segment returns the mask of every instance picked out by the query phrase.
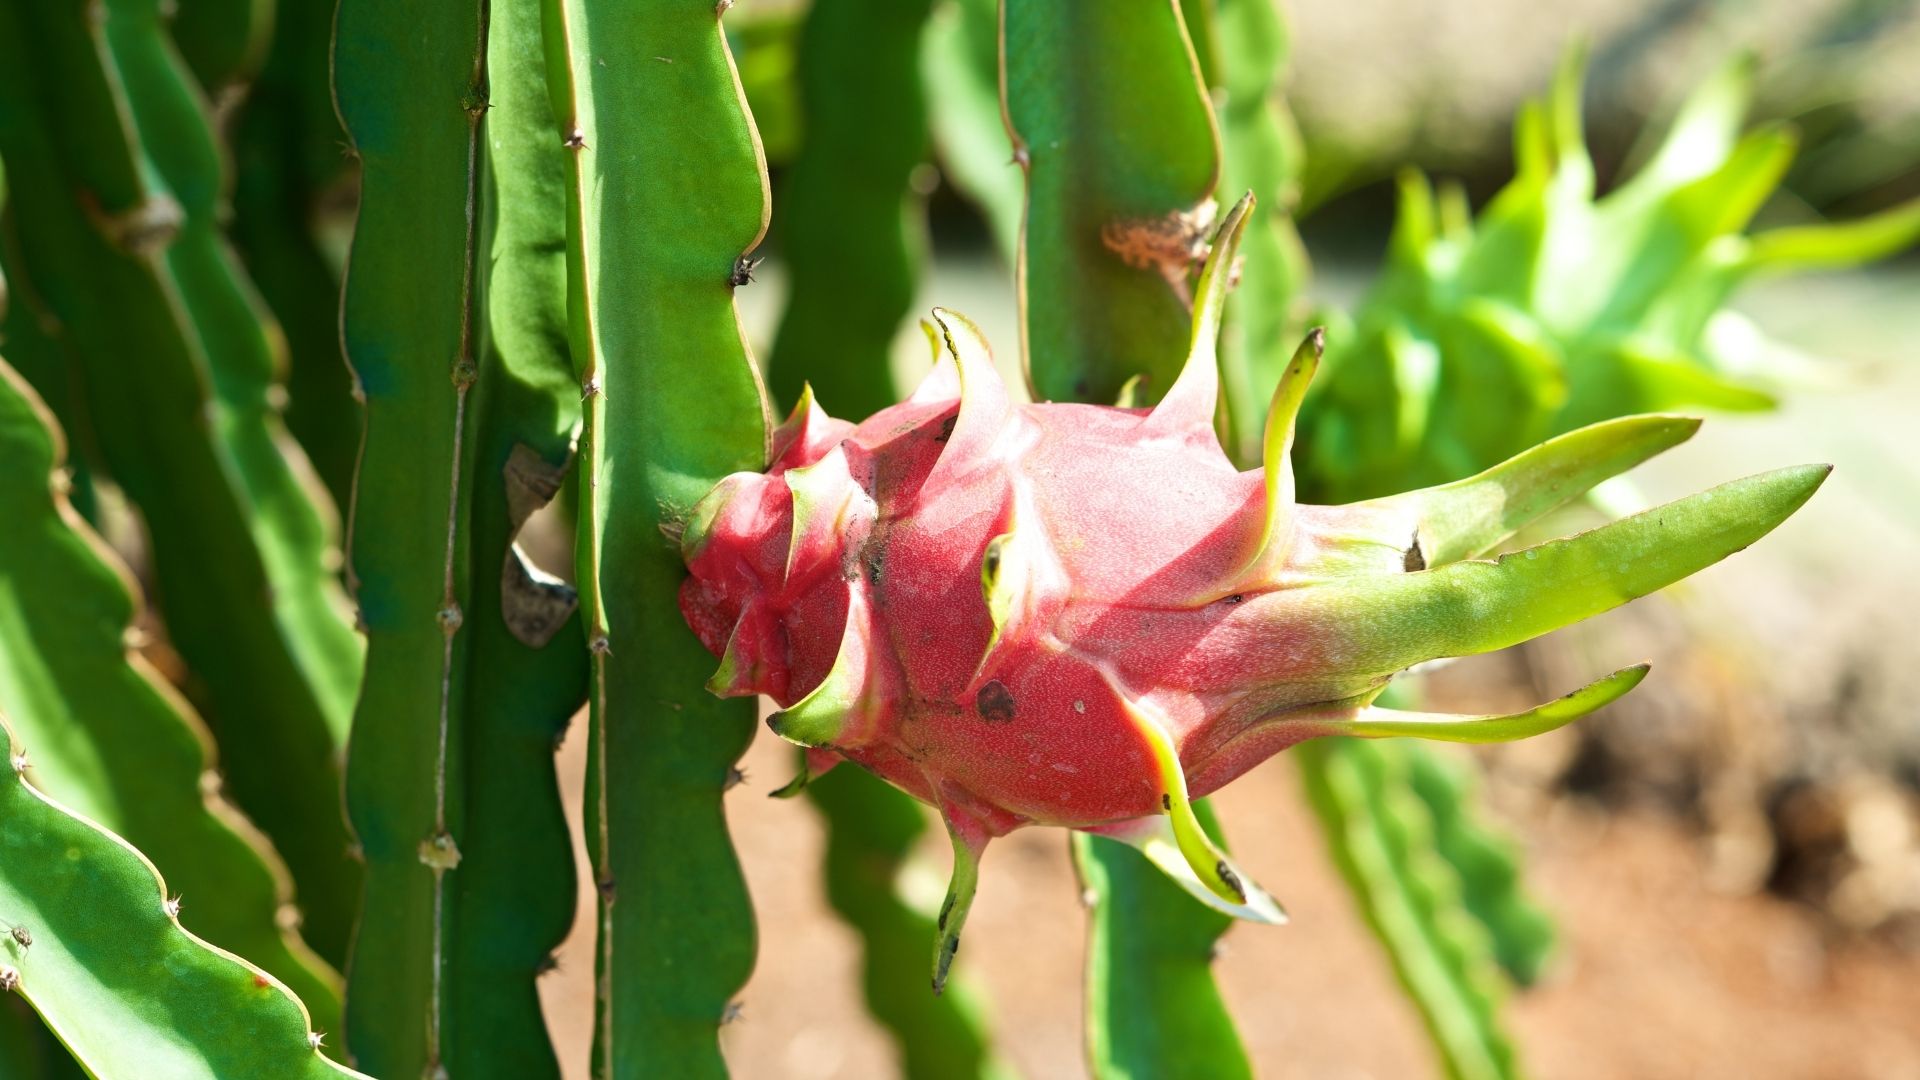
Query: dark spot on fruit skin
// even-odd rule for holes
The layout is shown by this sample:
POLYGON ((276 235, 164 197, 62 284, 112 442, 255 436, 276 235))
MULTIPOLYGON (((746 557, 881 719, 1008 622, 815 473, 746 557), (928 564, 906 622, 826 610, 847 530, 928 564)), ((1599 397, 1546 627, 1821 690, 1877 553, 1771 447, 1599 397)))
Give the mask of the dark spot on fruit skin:
POLYGON ((876 539, 867 543, 862 552, 862 561, 868 582, 875 587, 879 586, 883 575, 886 556, 886 544, 876 539))
POLYGON ((955 428, 957 421, 957 413, 953 416, 949 416, 943 420, 938 434, 934 437, 934 441, 940 443, 947 442, 955 428))
POLYGON ((981 718, 990 723, 1008 723, 1016 717, 1016 704, 1013 696, 1004 683, 998 680, 990 680, 979 692, 976 698, 976 711, 981 718))
POLYGON ((1167 812, 1171 812, 1171 797, 1169 793, 1163 793, 1161 801, 1163 810, 1167 812))
POLYGON ((1220 879, 1236 896, 1241 903, 1246 903, 1246 894, 1244 888, 1236 875, 1224 861, 1216 861, 1216 872, 1220 879))
POLYGON ((1223 598, 1223 603, 1230 605, 1236 605, 1244 601, 1244 594, 1236 593, 1223 598))

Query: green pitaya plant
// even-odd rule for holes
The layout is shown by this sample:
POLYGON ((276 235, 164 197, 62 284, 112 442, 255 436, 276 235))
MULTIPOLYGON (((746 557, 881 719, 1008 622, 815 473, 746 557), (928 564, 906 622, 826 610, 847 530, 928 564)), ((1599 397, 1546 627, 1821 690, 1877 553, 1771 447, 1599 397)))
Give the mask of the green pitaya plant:
POLYGON ((828 830, 828 895, 861 934, 867 999, 914 1078, 1006 1075, 976 993, 935 994, 948 980, 988 840, 1026 824, 1066 826, 1089 910, 1087 1050, 1096 1075, 1251 1075, 1209 964, 1230 917, 1279 923, 1282 907, 1234 864, 1206 796, 1283 749, 1303 764, 1309 797, 1454 1075, 1514 1074, 1486 973, 1538 964, 1538 926, 1456 780, 1391 737, 1497 742, 1556 728, 1630 690, 1643 664, 1516 715, 1440 716, 1392 698, 1409 665, 1514 645, 1657 589, 1752 543, 1801 506, 1827 474, 1813 465, 1745 478, 1582 534, 1495 556, 1518 528, 1692 435, 1695 419, 1624 412, 1749 400, 1623 391, 1620 342, 1703 350, 1728 287, 1758 267, 1841 261, 1901 247, 1920 226, 1908 210, 1848 228, 1736 236, 1781 152, 1770 136, 1734 152, 1728 75, 1687 116, 1634 198, 1592 208, 1567 89, 1524 124, 1522 178, 1470 230, 1458 199, 1410 208, 1388 273, 1354 320, 1309 333, 1301 313, 1306 264, 1289 216, 1300 152, 1275 88, 1287 42, 1265 0, 821 0, 754 25, 755 71, 735 73, 726 0, 497 0, 429 9, 370 0, 27 1, 0 6, 0 153, 11 179, 0 243, 8 299, 0 355, 0 698, 11 767, 0 826, 0 1072, 9 1077, 558 1077, 561 1064, 536 989, 569 925, 575 874, 552 753, 585 708, 585 834, 593 885, 594 1076, 724 1076, 720 1039, 754 960, 756 923, 725 817, 762 695, 797 755, 828 830), (980 202, 1015 268, 1019 347, 1034 404, 1003 386, 979 328, 943 307, 926 324, 934 369, 898 402, 886 366, 913 297, 930 133, 946 176, 980 202), (1565 393, 1462 453, 1438 436, 1473 408, 1459 380, 1376 380, 1373 352, 1428 338, 1439 366, 1482 361, 1463 325, 1549 342, 1565 393), (734 306, 771 219, 796 277, 766 384, 798 404, 779 426, 734 306), (1614 214, 1634 221, 1596 316, 1551 271, 1614 214), (928 816, 937 807, 955 848, 946 904, 925 908, 898 880, 928 816), (799 101, 765 101, 797 151, 775 196, 744 89, 777 95, 796 55, 799 101), (570 567, 534 565, 521 531, 546 506, 574 542, 570 567), (351 245, 338 232, 343 168, 359 178, 351 245), (1722 175, 1746 197, 1719 204, 1687 185, 1722 175), (98 538, 133 553, 139 587, 98 538))
POLYGON ((1747 228, 1784 178, 1798 143, 1792 128, 1776 123, 1741 132, 1752 96, 1753 61, 1745 57, 1724 66, 1682 103, 1658 149, 1630 176, 1596 199, 1595 166, 1585 146, 1581 109, 1582 53, 1572 50, 1544 98, 1526 103, 1514 127, 1515 178, 1474 219, 1461 190, 1408 171, 1399 178, 1399 209, 1382 273, 1330 350, 1327 377, 1302 431, 1315 465, 1307 486, 1321 498, 1363 498, 1404 484, 1437 482, 1476 471, 1539 440, 1603 418, 1664 409, 1762 410, 1807 374, 1805 360, 1773 342, 1729 301, 1742 286, 1760 277, 1860 265, 1904 251, 1920 238, 1920 199, 1851 222, 1790 225, 1749 233, 1747 228))

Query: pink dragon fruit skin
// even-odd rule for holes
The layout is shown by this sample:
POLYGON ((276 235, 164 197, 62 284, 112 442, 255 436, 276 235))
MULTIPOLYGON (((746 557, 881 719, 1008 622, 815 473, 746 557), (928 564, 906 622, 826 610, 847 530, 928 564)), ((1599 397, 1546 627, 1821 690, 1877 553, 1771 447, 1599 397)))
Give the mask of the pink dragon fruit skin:
POLYGON ((974 325, 940 310, 929 333, 944 354, 913 397, 856 425, 829 418, 807 395, 775 436, 771 468, 727 477, 692 513, 682 543, 690 574, 680 600, 689 625, 723 662, 708 687, 721 695, 768 694, 780 707, 771 728, 808 748, 813 770, 848 758, 941 810, 955 842, 955 878, 934 952, 936 989, 954 953, 986 841, 1027 823, 1100 831, 1135 844, 1203 901, 1247 919, 1283 922, 1282 911, 1208 840, 1189 804, 1290 745, 1316 735, 1419 735, 1471 742, 1513 738, 1557 727, 1616 698, 1641 680, 1647 666, 1629 667, 1556 702, 1510 717, 1461 717, 1398 713, 1370 705, 1394 674, 1420 661, 1504 647, 1643 594, 1705 566, 1764 534, 1813 493, 1826 469, 1809 466, 1756 477, 1494 562, 1472 560, 1539 514, 1692 435, 1698 421, 1664 416, 1626 418, 1573 432, 1469 481, 1340 508, 1294 505, 1287 453, 1294 419, 1319 356, 1318 332, 1302 348, 1273 398, 1263 469, 1236 470, 1215 438, 1215 342, 1228 262, 1249 206, 1229 214, 1197 289, 1194 343, 1182 376, 1153 410, 1011 401, 974 325))

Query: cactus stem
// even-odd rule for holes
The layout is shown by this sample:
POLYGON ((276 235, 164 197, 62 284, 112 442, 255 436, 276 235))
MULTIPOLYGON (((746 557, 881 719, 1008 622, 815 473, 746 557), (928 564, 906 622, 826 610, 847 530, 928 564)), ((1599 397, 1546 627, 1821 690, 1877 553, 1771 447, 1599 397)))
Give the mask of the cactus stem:
POLYGON ((474 323, 476 304, 475 276, 480 225, 481 125, 486 109, 486 26, 483 14, 473 74, 474 90, 462 104, 468 120, 465 213, 466 256, 462 266, 460 327, 457 353, 450 373, 455 397, 442 570, 442 603, 438 615, 444 638, 437 712, 437 738, 434 768, 434 835, 422 846, 422 861, 433 871, 432 896, 431 989, 426 1030, 426 1053, 430 1074, 441 1062, 441 1035, 446 957, 446 872, 456 867, 460 859, 447 825, 447 801, 452 689, 455 663, 455 641, 464 620, 459 603, 457 565, 461 485, 470 392, 478 376, 474 323))

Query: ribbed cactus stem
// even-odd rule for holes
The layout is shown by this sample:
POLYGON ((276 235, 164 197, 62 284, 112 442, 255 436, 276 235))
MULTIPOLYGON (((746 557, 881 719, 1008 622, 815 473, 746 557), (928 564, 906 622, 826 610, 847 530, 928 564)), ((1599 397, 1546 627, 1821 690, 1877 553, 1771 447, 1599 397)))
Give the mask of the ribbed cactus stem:
POLYGON ((362 166, 363 195, 347 281, 342 323, 348 358, 368 396, 347 566, 369 644, 369 668, 348 760, 348 808, 368 866, 365 914, 349 969, 348 1044, 358 1060, 382 1074, 435 1076, 444 1066, 448 877, 462 862, 452 816, 452 748, 465 656, 466 463, 470 397, 478 373, 481 128, 486 112, 487 4, 439 9, 429 18, 384 4, 349 1, 339 10, 335 58, 341 114, 362 166))
POLYGON ((16 215, 6 258, 23 268, 44 327, 55 328, 67 362, 38 368, 61 399, 79 388, 100 462, 139 510, 149 540, 156 597, 172 643, 195 676, 190 685, 222 744, 232 794, 274 840, 295 874, 309 938, 329 957, 344 954, 357 880, 339 811, 337 759, 357 685, 360 652, 329 564, 334 556, 329 518, 309 500, 273 406, 278 392, 269 325, 218 230, 224 213, 223 168, 204 100, 174 53, 153 0, 113 0, 93 5, 20 5, 11 10, 6 67, 24 88, 5 95, 0 151, 21 169, 19 189, 33 209, 16 215), (64 91, 48 95, 25 87, 35 79, 64 91))
POLYGON ((547 0, 543 10, 555 141, 570 151, 567 199, 570 338, 583 415, 575 560, 591 670, 587 837, 598 895, 595 1076, 722 1076, 717 1033, 750 969, 754 947, 751 910, 722 814, 722 797, 754 727, 749 703, 713 701, 704 690, 700 643, 685 631, 672 600, 685 574, 671 544, 706 489, 730 472, 763 466, 767 452, 766 407, 733 305, 733 290, 744 284, 769 211, 763 160, 719 22, 729 4, 705 0, 547 0))
MULTIPOLYGON (((275 917, 285 890, 242 820, 205 788, 206 739, 177 697, 128 648, 121 632, 134 610, 123 570, 106 562, 104 543, 79 528, 59 489, 60 436, 26 382, 0 362, 0 459, 11 463, 0 479, 0 507, 8 523, 0 550, 12 586, 0 600, 0 619, 28 639, 5 641, 0 679, 0 891, 0 1008, 11 1009, 18 994, 91 1076, 270 1076, 301 1080, 354 1075, 321 1055, 319 1036, 332 1022, 317 1019, 289 988, 298 985, 325 1017, 333 1012, 331 980, 275 917), (175 875, 169 883, 134 845, 53 799, 49 786, 74 803, 121 817, 128 832, 153 839, 175 875), (27 715, 22 730, 42 736, 31 745, 18 734, 6 710, 17 706, 27 715), (178 889, 198 881, 203 902, 188 910, 178 889), (253 966, 225 948, 243 950, 274 968, 253 966), (188 924, 218 937, 219 949, 189 929, 188 924)), ((0 1044, 0 1065, 13 1077, 20 1063, 0 1044)), ((0 1026, 0 1043, 20 1031, 0 1026)), ((49 1075, 66 1075, 52 1060, 49 1075)))

